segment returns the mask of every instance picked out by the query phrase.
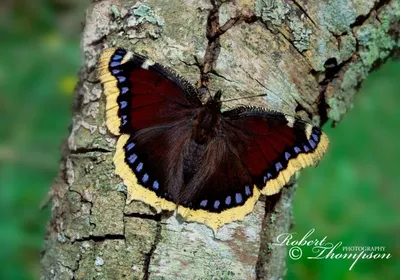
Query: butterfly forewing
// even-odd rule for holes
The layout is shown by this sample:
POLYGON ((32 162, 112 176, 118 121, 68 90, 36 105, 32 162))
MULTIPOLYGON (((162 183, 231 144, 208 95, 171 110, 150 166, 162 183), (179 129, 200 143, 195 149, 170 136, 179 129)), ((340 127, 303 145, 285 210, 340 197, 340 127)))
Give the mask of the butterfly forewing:
POLYGON ((156 126, 168 124, 191 116, 191 109, 202 105, 196 95, 196 91, 189 83, 178 76, 170 70, 142 56, 128 52, 122 49, 111 49, 104 52, 100 58, 101 64, 99 68, 100 72, 100 78, 104 86, 107 99, 107 125, 111 132, 117 135, 127 133, 131 134, 141 129, 156 126))
POLYGON ((277 193, 289 180, 294 173, 308 166, 314 165, 318 162, 325 152, 329 144, 327 137, 321 130, 315 127, 298 119, 277 112, 269 111, 259 108, 249 108, 244 107, 223 113, 225 118, 225 129, 229 131, 237 132, 237 139, 233 139, 231 143, 231 147, 239 147, 238 152, 241 156, 251 174, 253 181, 259 188, 262 193, 269 195, 277 193), (239 146, 235 144, 240 138, 243 144, 239 146))

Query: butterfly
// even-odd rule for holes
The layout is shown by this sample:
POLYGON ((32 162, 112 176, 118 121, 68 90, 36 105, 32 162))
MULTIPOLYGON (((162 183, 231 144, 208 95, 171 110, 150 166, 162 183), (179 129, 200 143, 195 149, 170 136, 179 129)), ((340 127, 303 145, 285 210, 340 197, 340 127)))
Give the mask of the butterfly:
POLYGON ((115 171, 122 179, 128 190, 128 202, 135 200, 143 201, 153 207, 159 212, 163 210, 176 211, 188 221, 203 223, 215 231, 225 224, 244 219, 245 215, 251 212, 260 195, 272 195, 278 193, 294 173, 308 166, 316 165, 325 153, 329 144, 328 137, 319 128, 294 117, 278 112, 256 107, 241 107, 221 112, 221 91, 202 103, 195 87, 172 70, 141 55, 120 48, 104 50, 100 57, 98 71, 106 98, 106 123, 110 132, 118 137, 114 157, 115 171))

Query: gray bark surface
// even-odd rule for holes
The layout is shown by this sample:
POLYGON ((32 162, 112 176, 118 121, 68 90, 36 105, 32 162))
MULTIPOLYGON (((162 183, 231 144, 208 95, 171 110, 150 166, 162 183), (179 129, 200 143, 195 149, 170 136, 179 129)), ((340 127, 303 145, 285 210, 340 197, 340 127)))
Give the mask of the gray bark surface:
POLYGON ((99 53, 107 47, 119 46, 146 55, 159 62, 172 68, 197 86, 206 85, 214 92, 219 89, 223 90, 225 98, 263 94, 267 96, 226 103, 225 109, 241 104, 263 106, 297 116, 321 126, 329 119, 339 122, 352 105, 353 96, 369 72, 399 49, 400 0, 383 1, 373 0, 287 0, 281 1, 259 0, 214 1, 204 0, 149 0, 145 2, 131 1, 104 0, 93 2, 87 10, 86 24, 82 39, 83 63, 80 73, 80 81, 75 91, 74 114, 69 137, 65 144, 59 174, 51 189, 52 216, 41 261, 43 279, 279 279, 285 276, 286 248, 273 245, 278 234, 289 232, 291 224, 292 202, 296 188, 295 179, 277 195, 259 201, 245 220, 224 226, 216 235, 203 224, 186 223, 173 215, 157 214, 147 205, 136 201, 126 205, 126 189, 120 178, 114 175, 113 156, 116 140, 105 128, 105 99, 97 77, 96 66, 99 53))

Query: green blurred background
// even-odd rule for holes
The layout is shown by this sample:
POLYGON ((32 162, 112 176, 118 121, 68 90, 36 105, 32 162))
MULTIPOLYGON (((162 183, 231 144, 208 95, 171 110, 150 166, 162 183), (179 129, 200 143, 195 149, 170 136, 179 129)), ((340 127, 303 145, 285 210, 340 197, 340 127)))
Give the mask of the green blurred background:
MULTIPOLYGON (((61 143, 66 137, 71 118, 72 95, 80 62, 79 40, 87 0, 34 0, 4 1, 0 3, 0 232, 0 279, 39 279, 39 255, 42 248, 46 222, 50 215, 49 209, 39 211, 39 207, 58 171, 61 143)), ((386 253, 392 253, 392 258, 388 260, 359 260, 352 271, 348 271, 352 260, 308 260, 304 257, 296 261, 289 259, 287 279, 348 279, 367 280, 382 277, 386 279, 400 279, 400 217, 399 161, 400 115, 400 61, 389 61, 377 71, 371 74, 356 97, 354 109, 347 114, 345 120, 335 129, 325 128, 331 140, 331 148, 317 169, 308 169, 302 172, 295 201, 294 212, 296 224, 293 230, 300 237, 315 227, 314 239, 327 236, 327 241, 335 243, 340 241, 347 246, 386 246, 386 253)), ((304 249, 304 256, 313 254, 304 249)))

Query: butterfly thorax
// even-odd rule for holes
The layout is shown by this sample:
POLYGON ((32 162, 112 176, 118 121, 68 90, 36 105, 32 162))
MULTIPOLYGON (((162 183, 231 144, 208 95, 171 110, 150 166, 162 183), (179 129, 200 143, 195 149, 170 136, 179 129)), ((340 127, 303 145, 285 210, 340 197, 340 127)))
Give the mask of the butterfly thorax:
POLYGON ((200 107, 197 112, 194 119, 192 133, 192 137, 196 143, 201 144, 205 144, 209 142, 211 138, 215 137, 220 126, 222 115, 220 110, 221 106, 221 102, 216 99, 212 98, 207 101, 207 103, 200 107))

